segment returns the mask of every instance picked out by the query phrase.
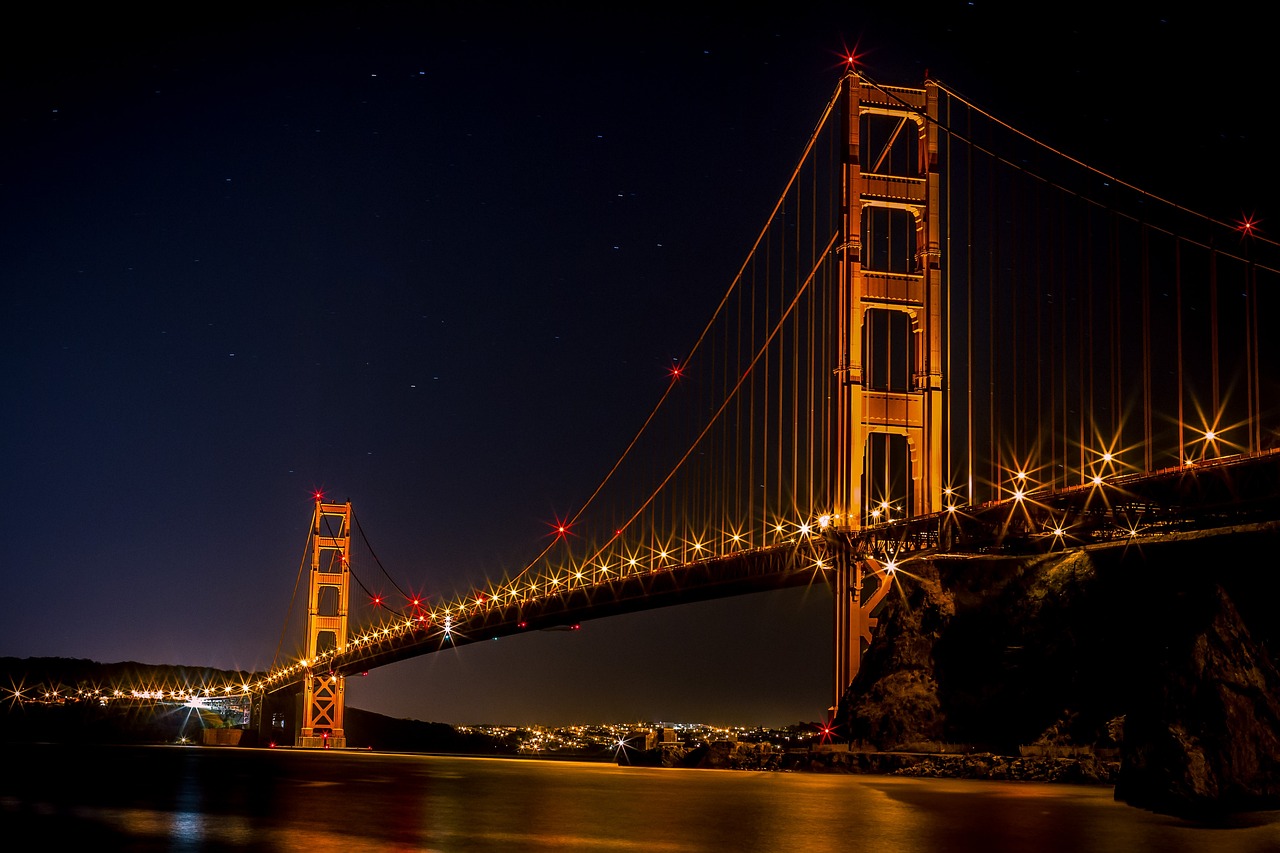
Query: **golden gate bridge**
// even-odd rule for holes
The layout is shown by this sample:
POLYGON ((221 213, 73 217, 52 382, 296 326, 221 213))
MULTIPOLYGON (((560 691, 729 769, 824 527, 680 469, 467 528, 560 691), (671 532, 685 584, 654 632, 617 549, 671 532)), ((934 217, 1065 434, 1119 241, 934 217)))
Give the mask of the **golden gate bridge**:
POLYGON ((240 684, 204 685, 192 695, 303 694, 298 745, 342 747, 345 677, 378 666, 464 644, 536 630, 574 630, 582 620, 711 598, 818 583, 831 585, 834 602, 833 702, 838 704, 873 633, 876 608, 912 556, 1057 549, 1280 519, 1280 473, 1276 373, 1280 346, 1259 323, 1279 302, 1277 244, 1262 237, 1251 218, 1220 222, 1092 168, 1013 128, 935 80, 919 88, 880 85, 851 67, 822 112, 788 181, 702 332, 614 466, 575 514, 554 523, 546 546, 524 565, 482 586, 448 595, 379 595, 373 573, 388 574, 364 538, 351 505, 317 495, 297 592, 307 591, 304 649, 240 684), (377 619, 353 625, 350 602, 352 582, 370 596, 377 619))

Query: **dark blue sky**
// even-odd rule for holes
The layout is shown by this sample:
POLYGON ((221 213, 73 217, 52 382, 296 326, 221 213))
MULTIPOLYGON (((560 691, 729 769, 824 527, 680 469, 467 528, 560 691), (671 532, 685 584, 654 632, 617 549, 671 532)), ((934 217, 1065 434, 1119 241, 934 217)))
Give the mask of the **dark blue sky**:
MULTIPOLYGON (((0 282, 5 294, 3 461, 9 587, 0 606, 0 654, 264 668, 276 651, 310 520, 312 489, 352 503, 381 561, 400 583, 440 596, 521 566, 540 549, 548 521, 574 511, 610 466, 666 384, 666 366, 686 353, 750 246, 840 76, 839 53, 857 44, 869 74, 884 82, 919 86, 927 71, 966 96, 1099 167, 1228 219, 1251 207, 1264 216, 1273 185, 1223 177, 1265 165, 1263 39, 1247 19, 1207 22, 1156 8, 1101 20, 1072 5, 1046 30, 975 3, 942 3, 933 18, 833 5, 728 17, 692 6, 617 13, 470 4, 466 13, 405 4, 209 9, 203 21, 98 11, 11 27, 5 36, 0 174, 0 282), (1211 92, 1228 103, 1201 111, 1211 92)), ((569 722, 632 717, 774 723, 819 718, 829 699, 829 592, 820 588, 587 623, 581 633, 524 637, 399 664, 352 682, 348 702, 377 711, 444 722, 569 722)))

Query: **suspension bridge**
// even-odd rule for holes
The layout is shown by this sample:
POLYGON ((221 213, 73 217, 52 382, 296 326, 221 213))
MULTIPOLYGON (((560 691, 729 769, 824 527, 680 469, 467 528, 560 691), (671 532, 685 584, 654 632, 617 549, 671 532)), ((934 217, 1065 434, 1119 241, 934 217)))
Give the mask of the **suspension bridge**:
POLYGON ((1280 414, 1276 384, 1280 345, 1262 322, 1280 303, 1280 258, 1252 220, 1218 221, 1092 168, 1015 129, 935 80, 919 88, 880 85, 851 67, 821 113, 793 172, 691 351, 601 484, 536 556, 477 590, 379 601, 381 619, 357 626, 351 617, 350 592, 384 569, 371 554, 356 556, 361 532, 352 507, 317 495, 299 587, 307 593, 302 652, 246 683, 210 689, 208 693, 303 694, 298 746, 342 746, 345 677, 399 660, 530 630, 574 630, 584 620, 699 600, 820 583, 833 589, 833 705, 851 683, 876 624, 876 608, 910 557, 1052 550, 1280 520, 1280 414))

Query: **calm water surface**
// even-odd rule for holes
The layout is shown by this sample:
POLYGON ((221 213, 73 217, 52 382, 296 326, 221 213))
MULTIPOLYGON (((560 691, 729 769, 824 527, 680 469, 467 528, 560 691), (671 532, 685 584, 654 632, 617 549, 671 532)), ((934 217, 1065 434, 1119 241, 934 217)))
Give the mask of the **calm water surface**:
POLYGON ((96 850, 465 851, 847 851, 1041 851, 1045 853, 1101 851, 1268 853, 1280 852, 1280 812, 1257 813, 1234 828, 1212 829, 1116 804, 1110 788, 862 776, 629 768, 600 764, 382 754, 186 747, 71 747, 46 745, 5 747, 0 783, 0 825, 6 837, 47 838, 59 850, 72 843, 92 844, 96 850))

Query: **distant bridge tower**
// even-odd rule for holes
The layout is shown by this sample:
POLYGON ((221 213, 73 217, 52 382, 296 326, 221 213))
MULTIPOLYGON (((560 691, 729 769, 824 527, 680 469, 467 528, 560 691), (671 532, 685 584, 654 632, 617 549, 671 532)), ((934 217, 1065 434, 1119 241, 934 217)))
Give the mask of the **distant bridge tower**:
MULTIPOLYGON (((853 532, 871 521, 879 503, 893 493, 887 477, 873 493, 872 437, 876 435, 882 459, 895 442, 905 466, 905 501, 896 512, 918 516, 942 510, 945 388, 943 371, 944 335, 937 126, 937 86, 931 82, 923 89, 873 86, 851 70, 842 93, 845 140, 842 185, 842 250, 839 262, 840 275, 836 509, 839 528, 853 532)), ((873 608, 878 603, 890 578, 878 567, 849 555, 838 565, 835 583, 835 696, 837 704, 858 670, 864 639, 869 641, 873 608), (862 587, 874 577, 881 579, 875 594, 862 587)))
POLYGON ((308 602, 306 660, 307 672, 304 682, 302 723, 296 746, 342 748, 346 745, 343 724, 345 684, 344 675, 314 668, 318 653, 346 646, 348 621, 351 504, 330 504, 317 499, 313 516, 311 538, 313 543, 308 602))

